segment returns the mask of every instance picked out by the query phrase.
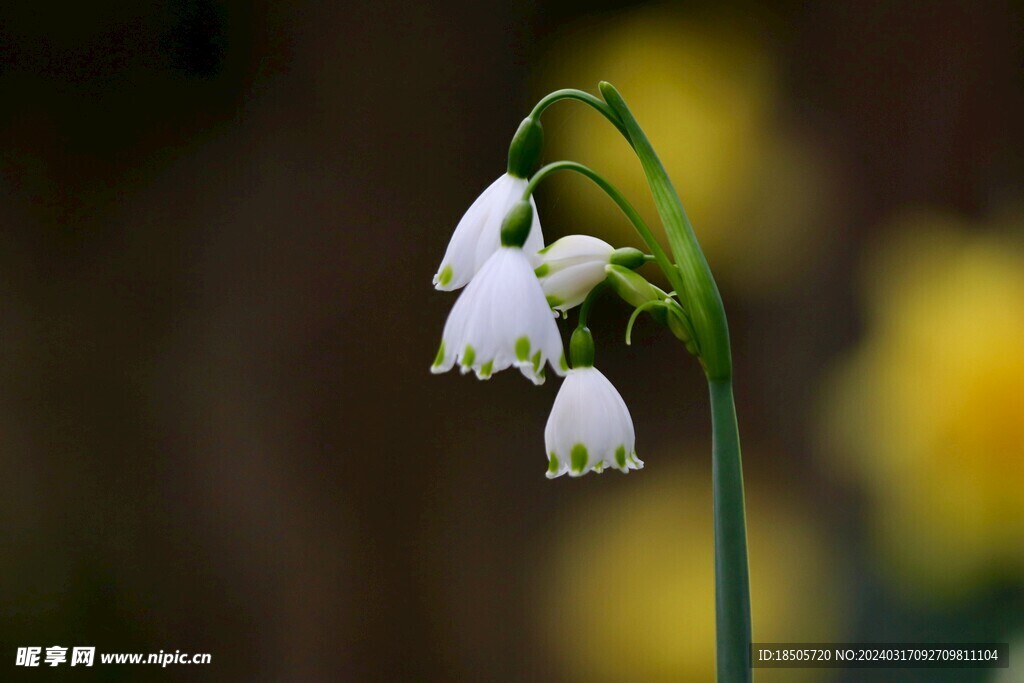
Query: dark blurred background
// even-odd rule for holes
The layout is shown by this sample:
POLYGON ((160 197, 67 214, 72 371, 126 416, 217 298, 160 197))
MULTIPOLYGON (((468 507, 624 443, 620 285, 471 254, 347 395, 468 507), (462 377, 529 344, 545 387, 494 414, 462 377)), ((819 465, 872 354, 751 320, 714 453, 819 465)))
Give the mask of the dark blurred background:
MULTIPOLYGON (((27 672, 79 680, 354 681, 711 681, 714 675, 708 408, 699 367, 665 331, 641 321, 628 348, 621 341, 628 308, 607 298, 594 314, 600 366, 625 396, 635 420, 643 472, 546 481, 542 431, 558 381, 537 389, 506 372, 488 382, 428 372, 452 297, 429 285, 459 215, 504 168, 509 137, 538 98, 551 89, 615 82, 661 154, 704 243, 731 318, 748 492, 756 641, 1024 641, 1024 249, 1024 6, 1018 2, 699 3, 237 2, 178 0, 96 3, 7 3, 0 7, 0 629, 2 680, 16 675, 16 647, 94 645, 98 652, 211 652, 211 666, 120 667, 27 672)), ((569 102, 545 114, 546 160, 574 157, 604 172, 656 220, 635 159, 596 114, 569 102)), ((585 231, 621 245, 637 243, 609 201, 578 178, 556 178, 537 195, 546 238, 585 231)), ((1019 665, 1004 671, 766 671, 760 681, 1023 681, 1019 665)))

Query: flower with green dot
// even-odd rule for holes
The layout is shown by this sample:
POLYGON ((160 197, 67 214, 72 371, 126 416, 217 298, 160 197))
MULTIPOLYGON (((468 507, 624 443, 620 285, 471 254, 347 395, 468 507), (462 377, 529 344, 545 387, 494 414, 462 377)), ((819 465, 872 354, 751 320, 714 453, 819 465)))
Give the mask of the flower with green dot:
POLYGON ((579 326, 573 334, 570 347, 572 369, 569 370, 556 398, 545 429, 545 444, 549 460, 547 478, 555 478, 567 473, 574 478, 592 471, 600 473, 607 467, 618 469, 624 473, 643 468, 643 462, 636 457, 634 426, 628 409, 620 394, 606 377, 593 365, 594 347, 592 336, 588 328, 579 326))

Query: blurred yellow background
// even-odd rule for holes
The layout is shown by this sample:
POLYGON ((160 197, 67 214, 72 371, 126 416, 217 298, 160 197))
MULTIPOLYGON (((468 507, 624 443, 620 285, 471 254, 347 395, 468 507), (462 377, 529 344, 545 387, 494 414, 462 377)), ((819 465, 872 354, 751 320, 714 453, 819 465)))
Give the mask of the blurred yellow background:
POLYGON ((859 347, 838 364, 825 406, 824 439, 841 458, 835 472, 865 490, 870 504, 871 541, 902 590, 922 600, 963 597, 999 579, 1011 581, 1024 574, 1024 300, 1024 214, 1011 214, 975 227, 964 220, 937 210, 909 209, 886 226, 887 237, 874 250, 864 270, 863 283, 867 335, 859 347))

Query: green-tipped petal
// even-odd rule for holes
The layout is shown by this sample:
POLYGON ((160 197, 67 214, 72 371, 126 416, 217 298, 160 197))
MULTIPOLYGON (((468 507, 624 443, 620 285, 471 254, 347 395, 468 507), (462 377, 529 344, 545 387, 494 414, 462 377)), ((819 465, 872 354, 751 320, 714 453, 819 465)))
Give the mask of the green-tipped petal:
POLYGON ((524 335, 516 340, 515 345, 515 352, 517 360, 521 362, 527 362, 530 356, 531 344, 529 338, 524 335))
POLYGON ((478 374, 481 379, 486 379, 490 378, 493 370, 493 359, 483 364, 480 369, 478 374))
POLYGON ((624 445, 620 445, 617 449, 615 455, 616 464, 618 465, 619 469, 625 471, 627 466, 626 459, 626 450, 624 445))
POLYGON ((448 285, 451 281, 453 276, 453 270, 451 265, 445 265, 438 274, 436 283, 443 287, 448 285))
POLYGON ((466 344, 461 361, 461 365, 468 368, 473 366, 476 354, 472 345, 466 344))
POLYGON ((570 455, 570 468, 573 473, 580 474, 584 471, 587 465, 588 457, 588 453, 587 449, 581 442, 573 446, 570 455))

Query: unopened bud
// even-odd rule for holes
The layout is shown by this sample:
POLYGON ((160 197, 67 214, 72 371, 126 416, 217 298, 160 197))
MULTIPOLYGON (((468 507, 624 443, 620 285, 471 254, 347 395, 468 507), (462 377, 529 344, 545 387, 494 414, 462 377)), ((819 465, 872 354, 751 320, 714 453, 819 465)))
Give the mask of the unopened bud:
POLYGON ((630 247, 624 247, 615 250, 612 254, 609 263, 634 270, 643 265, 646 261, 645 255, 640 250, 630 247))
MULTIPOLYGON (((619 265, 609 264, 605 268, 607 282, 620 297, 634 308, 638 308, 652 301, 665 299, 667 294, 647 281, 644 277, 626 267, 619 265)), ((661 324, 665 324, 665 313, 660 307, 651 310, 650 314, 661 324)))

